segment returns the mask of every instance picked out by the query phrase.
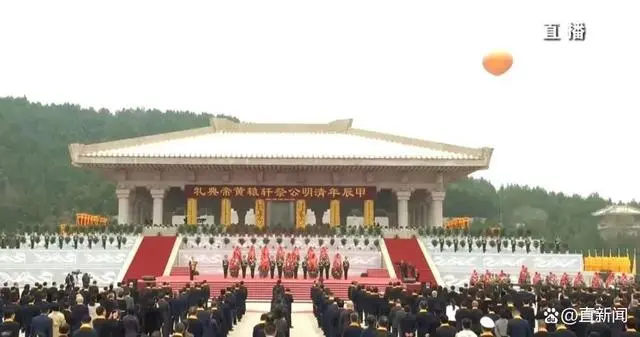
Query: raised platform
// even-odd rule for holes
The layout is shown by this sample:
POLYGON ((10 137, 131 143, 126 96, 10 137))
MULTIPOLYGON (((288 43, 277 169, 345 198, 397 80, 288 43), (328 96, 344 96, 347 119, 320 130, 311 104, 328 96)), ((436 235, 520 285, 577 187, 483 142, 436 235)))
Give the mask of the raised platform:
MULTIPOLYGON (((243 281, 248 290, 248 300, 270 300, 272 295, 272 289, 278 279, 264 278, 247 278, 243 279, 239 278, 224 278, 219 275, 200 275, 195 278, 195 282, 207 281, 211 288, 211 295, 215 296, 219 295, 220 290, 233 285, 238 282, 243 281)), ((369 286, 375 286, 383 290, 392 279, 388 278, 358 277, 353 277, 346 280, 338 280, 332 279, 324 280, 325 286, 331 289, 335 296, 346 299, 348 288, 352 281, 357 281, 361 284, 369 286)), ((283 286, 290 289, 296 301, 306 301, 310 300, 310 288, 313 283, 314 279, 282 279, 283 286)), ((189 276, 178 275, 172 276, 164 276, 156 278, 156 282, 168 282, 175 291, 183 287, 189 282, 189 276)))

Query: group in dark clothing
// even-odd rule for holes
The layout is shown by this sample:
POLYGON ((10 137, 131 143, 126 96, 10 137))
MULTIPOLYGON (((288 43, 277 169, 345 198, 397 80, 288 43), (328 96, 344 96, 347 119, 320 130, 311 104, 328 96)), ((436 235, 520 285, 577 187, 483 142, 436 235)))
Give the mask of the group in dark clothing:
POLYGON ((50 286, 46 283, 25 286, 21 292, 17 285, 9 286, 6 282, 0 290, 0 307, 2 314, 2 322, 0 326, 0 337, 19 337, 21 331, 28 337, 136 337, 142 335, 162 337, 225 337, 241 319, 246 311, 247 289, 241 281, 234 286, 219 290, 219 295, 210 299, 212 291, 206 282, 187 284, 181 291, 174 292, 168 284, 147 283, 138 288, 135 284, 124 285, 119 283, 100 289, 94 281, 91 285, 76 286, 67 284, 58 286, 54 282, 50 286))
POLYGON ((398 282, 389 284, 383 291, 352 282, 348 291, 348 301, 334 297, 331 291, 321 282, 315 282, 311 290, 314 312, 318 325, 327 337, 360 337, 365 336, 406 337, 410 336, 449 337, 548 337, 640 337, 636 330, 639 324, 635 318, 640 312, 637 299, 640 287, 636 286, 625 289, 596 289, 547 286, 516 288, 508 284, 483 285, 459 288, 429 287, 424 283, 419 291, 411 292, 398 282), (584 318, 571 325, 558 324, 545 324, 545 309, 554 308, 559 313, 566 308, 588 308, 628 308, 628 321, 589 322, 584 318), (537 323, 538 329, 534 331, 537 323))

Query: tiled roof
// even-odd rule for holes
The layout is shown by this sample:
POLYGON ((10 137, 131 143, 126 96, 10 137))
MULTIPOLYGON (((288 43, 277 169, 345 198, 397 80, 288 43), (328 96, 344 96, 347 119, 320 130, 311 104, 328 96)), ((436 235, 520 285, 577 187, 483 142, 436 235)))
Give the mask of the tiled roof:
POLYGON ((489 148, 470 148, 352 128, 352 120, 340 120, 325 124, 279 124, 237 123, 226 120, 213 118, 209 127, 88 145, 78 144, 70 144, 70 152, 73 163, 80 164, 98 160, 102 163, 110 161, 121 163, 124 158, 140 159, 152 164, 154 158, 165 160, 187 158, 191 160, 244 159, 250 160, 285 159, 369 160, 388 159, 425 161, 424 165, 429 165, 428 160, 439 161, 442 165, 453 166, 464 161, 466 165, 482 168, 488 166, 493 150, 489 148))
POLYGON ((616 215, 640 215, 640 209, 635 208, 627 205, 612 205, 592 213, 593 216, 616 215))
POLYGON ((207 134, 177 139, 171 139, 145 144, 85 153, 84 156, 93 157, 155 157, 178 158, 312 158, 353 159, 399 159, 403 158, 422 159, 478 159, 477 156, 417 146, 341 133, 257 133, 227 132, 214 132, 207 134))

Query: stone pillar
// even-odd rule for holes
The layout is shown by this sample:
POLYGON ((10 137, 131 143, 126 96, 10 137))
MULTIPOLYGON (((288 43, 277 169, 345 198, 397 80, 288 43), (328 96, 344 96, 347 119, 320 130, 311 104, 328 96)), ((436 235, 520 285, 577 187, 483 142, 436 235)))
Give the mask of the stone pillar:
POLYGON ((163 206, 165 194, 165 188, 153 188, 149 190, 153 200, 153 225, 159 225, 163 224, 163 206))
POLYGON ((118 224, 129 224, 129 217, 130 213, 129 208, 129 200, 131 192, 131 189, 127 188, 117 188, 116 191, 116 195, 118 199, 118 224))
POLYGON ((409 214, 408 203, 411 196, 411 191, 397 191, 396 194, 398 202, 398 210, 397 208, 398 216, 398 228, 408 228, 409 214))
POLYGON ((443 227, 443 201, 445 197, 445 192, 439 192, 433 191, 429 194, 431 194, 430 217, 430 225, 436 227, 443 227))

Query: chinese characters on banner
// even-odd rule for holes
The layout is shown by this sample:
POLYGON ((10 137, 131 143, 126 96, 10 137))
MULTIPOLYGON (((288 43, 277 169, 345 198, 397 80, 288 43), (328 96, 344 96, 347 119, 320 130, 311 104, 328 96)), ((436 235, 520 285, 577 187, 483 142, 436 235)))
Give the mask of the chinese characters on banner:
MULTIPOLYGON (((585 41, 587 33, 587 28, 585 23, 571 23, 568 25, 567 36, 569 41, 585 41)), ((544 24, 545 32, 545 36, 544 41, 562 41, 563 31, 563 25, 555 23, 553 24, 544 24)))
POLYGON ((257 186, 235 185, 214 186, 208 185, 186 185, 185 190, 186 198, 258 198, 274 200, 313 199, 323 200, 346 199, 361 200, 376 199, 377 191, 376 186, 306 186, 302 187, 294 186, 257 186))

